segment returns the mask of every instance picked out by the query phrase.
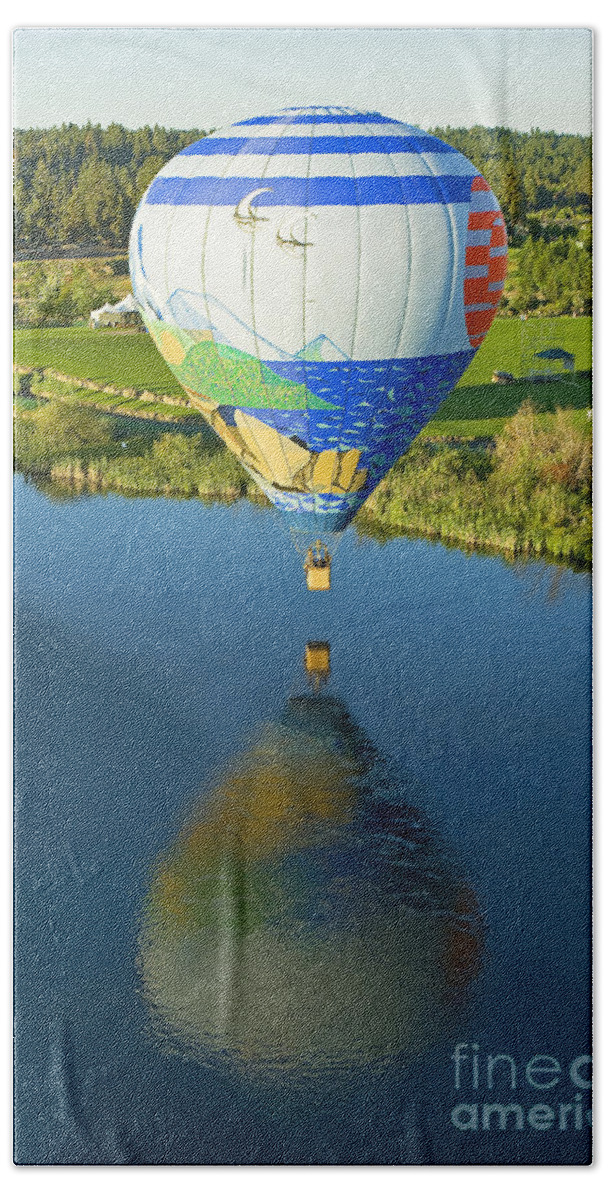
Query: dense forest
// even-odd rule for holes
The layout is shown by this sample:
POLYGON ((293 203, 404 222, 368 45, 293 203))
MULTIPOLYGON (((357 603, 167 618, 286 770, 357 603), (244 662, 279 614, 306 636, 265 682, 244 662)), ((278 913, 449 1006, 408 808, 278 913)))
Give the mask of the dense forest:
POLYGON ((536 129, 527 134, 502 128, 489 129, 479 126, 469 129, 448 127, 436 128, 432 132, 459 150, 477 166, 497 195, 511 231, 520 225, 525 227, 527 216, 551 209, 572 209, 588 214, 591 209, 591 139, 583 136, 546 132, 536 129))
MULTIPOLYGON (((509 278, 501 307, 504 316, 520 312, 581 315, 591 311, 591 138, 533 130, 529 133, 480 126, 469 129, 445 127, 431 131, 464 153, 486 177, 499 199, 507 222, 511 253, 509 278)), ((125 251, 133 215, 141 195, 160 167, 183 147, 212 131, 199 129, 169 130, 158 126, 129 130, 115 123, 108 127, 72 125, 15 131, 15 237, 17 258, 51 257, 62 247, 87 247, 79 253, 103 253, 125 251)))
POLYGON ((114 123, 106 128, 90 124, 85 127, 70 124, 48 129, 16 130, 15 135, 15 236, 18 249, 86 243, 102 249, 113 248, 125 249, 136 206, 143 192, 161 167, 181 149, 209 132, 195 129, 185 131, 167 130, 158 126, 131 130, 114 123))

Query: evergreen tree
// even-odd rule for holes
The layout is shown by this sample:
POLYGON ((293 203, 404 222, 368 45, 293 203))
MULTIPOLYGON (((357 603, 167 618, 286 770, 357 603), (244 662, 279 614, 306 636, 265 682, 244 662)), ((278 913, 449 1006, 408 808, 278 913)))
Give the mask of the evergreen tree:
POLYGON ((522 181, 515 158, 512 134, 507 130, 503 130, 499 139, 500 161, 500 181, 498 189, 502 209, 509 234, 513 234, 524 222, 526 214, 526 205, 522 181))
MULTIPOLYGON (((518 276, 508 289, 500 311, 590 311, 590 271, 591 139, 575 135, 560 135, 535 129, 527 133, 477 126, 470 129, 449 127, 431 131, 463 153, 486 178, 505 214, 511 246, 519 247, 518 276)), ((132 131, 114 122, 105 129, 89 122, 84 128, 71 123, 49 129, 16 130, 15 137, 15 238, 20 257, 35 249, 40 252, 51 246, 85 243, 101 250, 111 247, 125 250, 135 209, 149 183, 162 165, 187 145, 206 135, 201 129, 177 130, 154 125, 132 131)))

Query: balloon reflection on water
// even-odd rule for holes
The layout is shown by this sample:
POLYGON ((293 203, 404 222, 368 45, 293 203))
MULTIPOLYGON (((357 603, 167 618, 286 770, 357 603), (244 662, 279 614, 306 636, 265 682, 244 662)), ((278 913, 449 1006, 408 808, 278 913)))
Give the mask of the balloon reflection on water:
POLYGON ((279 720, 265 725, 254 747, 233 761, 176 841, 155 866, 142 917, 139 960, 144 992, 158 1032, 189 1056, 206 1060, 219 1054, 264 1067, 311 1070, 379 1063, 419 1052, 436 1042, 461 1015, 468 988, 480 968, 481 922, 475 896, 451 865, 447 853, 408 793, 408 786, 394 777, 338 697, 313 691, 289 699, 279 720))

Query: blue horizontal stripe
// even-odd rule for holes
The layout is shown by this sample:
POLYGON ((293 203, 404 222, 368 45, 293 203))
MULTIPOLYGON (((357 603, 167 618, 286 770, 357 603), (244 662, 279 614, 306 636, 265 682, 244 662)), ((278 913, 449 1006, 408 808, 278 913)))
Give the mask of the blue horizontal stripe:
POLYGON ((293 116, 289 114, 279 114, 272 116, 255 117, 234 123, 233 127, 257 125, 286 124, 317 124, 321 123, 342 124, 401 124, 401 122, 371 111, 370 113, 339 113, 335 114, 317 113, 311 113, 304 115, 293 116))
POLYGON ((180 155, 219 155, 244 153, 265 155, 316 154, 348 154, 408 152, 415 153, 433 152, 438 153, 457 153, 450 146, 436 138, 427 135, 418 137, 389 135, 385 136, 362 136, 344 137, 338 136, 261 138, 204 138, 181 151, 180 155))
POLYGON ((235 206, 258 187, 268 189, 251 200, 252 208, 274 206, 352 206, 397 204, 460 203, 469 202, 473 175, 469 176, 361 176, 356 179, 343 177, 315 177, 310 179, 287 177, 253 178, 231 177, 223 178, 199 176, 195 178, 161 177, 154 180, 146 196, 146 203, 152 205, 192 205, 235 206))

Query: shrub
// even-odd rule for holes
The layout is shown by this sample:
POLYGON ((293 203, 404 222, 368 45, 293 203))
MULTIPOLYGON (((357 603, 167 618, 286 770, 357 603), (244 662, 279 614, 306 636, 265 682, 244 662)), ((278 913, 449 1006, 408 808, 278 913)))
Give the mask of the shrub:
POLYGON ((50 466, 57 457, 84 451, 94 453, 99 447, 112 443, 112 424, 110 420, 76 403, 66 400, 52 400, 29 411, 18 411, 15 422, 15 455, 18 465, 24 470, 42 474, 50 470, 50 466))

